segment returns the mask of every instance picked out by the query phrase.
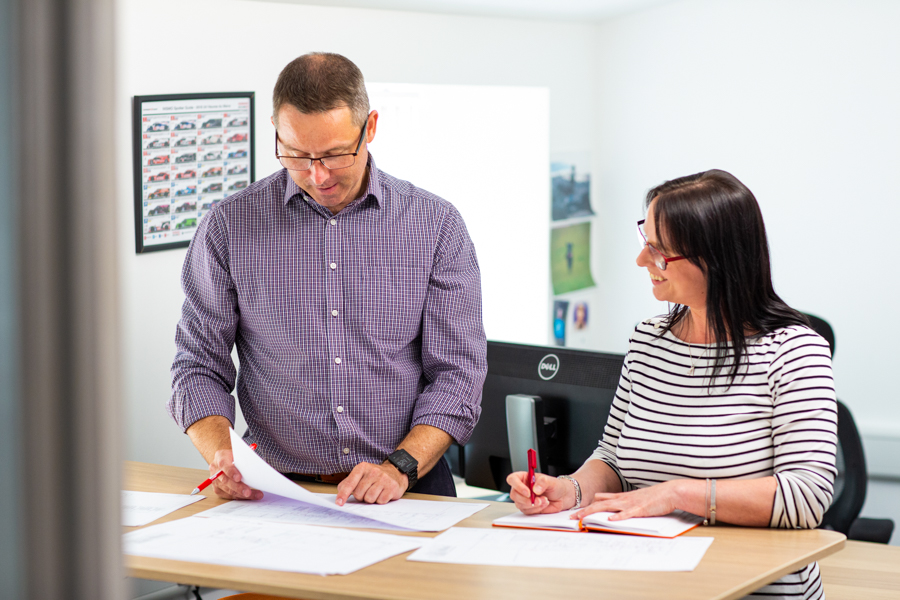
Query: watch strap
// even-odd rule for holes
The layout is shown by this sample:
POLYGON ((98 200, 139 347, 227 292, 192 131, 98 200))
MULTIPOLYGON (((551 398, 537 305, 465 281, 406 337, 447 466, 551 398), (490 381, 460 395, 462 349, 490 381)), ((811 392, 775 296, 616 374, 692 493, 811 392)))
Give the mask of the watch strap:
POLYGON ((402 473, 407 474, 408 482, 407 491, 411 491, 417 482, 418 464, 417 460, 405 450, 398 449, 387 457, 389 461, 402 473))

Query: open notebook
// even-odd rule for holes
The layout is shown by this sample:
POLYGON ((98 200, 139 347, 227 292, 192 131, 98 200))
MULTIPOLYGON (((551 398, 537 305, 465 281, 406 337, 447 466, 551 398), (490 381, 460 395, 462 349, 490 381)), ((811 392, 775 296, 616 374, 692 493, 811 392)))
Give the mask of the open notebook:
POLYGON ((596 531, 666 538, 673 538, 699 525, 704 520, 695 515, 679 510, 665 516, 627 519, 622 521, 610 521, 609 517, 615 513, 603 512, 593 513, 580 521, 569 518, 577 510, 570 510, 554 514, 526 515, 520 512, 493 520, 493 526, 505 527, 567 531, 596 531))

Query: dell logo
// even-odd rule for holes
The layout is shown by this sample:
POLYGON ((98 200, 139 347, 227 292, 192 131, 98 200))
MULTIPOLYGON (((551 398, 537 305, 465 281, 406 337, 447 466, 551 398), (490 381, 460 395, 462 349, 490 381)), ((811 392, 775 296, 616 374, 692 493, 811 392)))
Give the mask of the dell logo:
POLYGON ((559 358, 554 354, 548 354, 541 359, 539 363, 538 372, 539 376, 544 380, 549 380, 556 376, 560 366, 559 358))

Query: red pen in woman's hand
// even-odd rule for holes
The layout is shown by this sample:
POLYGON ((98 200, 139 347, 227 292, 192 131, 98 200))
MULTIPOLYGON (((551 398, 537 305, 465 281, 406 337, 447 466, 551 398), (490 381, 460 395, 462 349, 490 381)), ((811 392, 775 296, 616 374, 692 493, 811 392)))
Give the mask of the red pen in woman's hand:
MULTIPOLYGON (((220 471, 210 478, 207 479, 196 487, 191 493, 192 496, 197 494, 203 490, 207 487, 225 471, 220 471)), ((250 450, 255 450, 258 444, 254 443, 250 445, 250 450)))
POLYGON ((527 454, 528 458, 528 471, 527 480, 530 492, 531 505, 534 505, 536 497, 534 490, 534 486, 536 478, 535 473, 537 466, 537 461, 535 449, 529 449, 527 454))

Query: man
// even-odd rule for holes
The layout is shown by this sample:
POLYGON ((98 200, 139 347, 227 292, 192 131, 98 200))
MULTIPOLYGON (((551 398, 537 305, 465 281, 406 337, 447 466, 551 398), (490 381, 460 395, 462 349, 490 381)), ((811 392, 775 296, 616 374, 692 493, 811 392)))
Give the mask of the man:
POLYGON ((486 343, 481 318, 480 276, 474 249, 459 212, 447 202, 377 169, 366 145, 374 139, 379 113, 370 111, 362 74, 350 60, 336 54, 312 53, 293 60, 280 74, 272 97, 276 154, 285 168, 219 203, 203 220, 188 251, 181 279, 186 297, 176 335, 177 352, 172 369, 174 391, 167 408, 210 465, 210 473, 226 472, 214 482, 217 495, 228 498, 260 499, 263 494, 244 485, 233 461, 228 430, 234 419, 235 368, 229 354, 235 344, 239 355, 238 398, 258 453, 275 468, 293 479, 338 482, 338 505, 352 495, 361 501, 385 503, 409 491, 456 495, 444 454, 453 439, 465 444, 480 414, 481 389, 486 372, 486 343))

